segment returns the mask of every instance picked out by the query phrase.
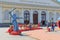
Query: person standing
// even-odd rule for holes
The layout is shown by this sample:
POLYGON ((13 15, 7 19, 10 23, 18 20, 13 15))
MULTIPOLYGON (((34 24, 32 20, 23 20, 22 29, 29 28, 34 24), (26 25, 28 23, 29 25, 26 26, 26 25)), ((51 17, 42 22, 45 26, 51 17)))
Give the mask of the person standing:
POLYGON ((52 31, 56 30, 55 29, 55 24, 53 22, 51 26, 52 31))

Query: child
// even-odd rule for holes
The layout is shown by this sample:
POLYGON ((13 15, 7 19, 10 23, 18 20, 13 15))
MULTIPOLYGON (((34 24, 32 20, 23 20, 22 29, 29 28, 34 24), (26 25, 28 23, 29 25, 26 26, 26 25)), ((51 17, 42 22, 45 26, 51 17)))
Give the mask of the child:
POLYGON ((47 28, 48 32, 50 32, 50 28, 48 26, 47 28))

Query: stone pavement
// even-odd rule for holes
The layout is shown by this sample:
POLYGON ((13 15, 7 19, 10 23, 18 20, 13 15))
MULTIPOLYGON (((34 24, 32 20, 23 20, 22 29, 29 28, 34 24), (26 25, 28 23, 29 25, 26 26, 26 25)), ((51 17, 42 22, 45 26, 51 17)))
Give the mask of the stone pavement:
POLYGON ((5 27, 1 28, 0 29, 0 39, 3 40, 38 40, 29 36, 24 33, 21 34, 25 34, 23 36, 19 35, 13 36, 15 35, 10 35, 7 33, 6 32, 8 28, 3 28, 5 27))
POLYGON ((8 28, 3 28, 5 27, 1 28, 0 29, 0 39, 3 40, 60 40, 60 30, 57 29, 57 26, 54 32, 47 32, 47 31, 46 27, 43 27, 43 29, 38 30, 26 31, 22 32, 23 36, 19 35, 13 36, 15 35, 10 35, 7 33, 6 32, 8 28))
POLYGON ((47 27, 43 27, 43 30, 37 30, 26 32, 25 33, 30 36, 39 40, 60 40, 60 30, 59 30, 56 28, 54 32, 48 32, 46 28, 47 27))

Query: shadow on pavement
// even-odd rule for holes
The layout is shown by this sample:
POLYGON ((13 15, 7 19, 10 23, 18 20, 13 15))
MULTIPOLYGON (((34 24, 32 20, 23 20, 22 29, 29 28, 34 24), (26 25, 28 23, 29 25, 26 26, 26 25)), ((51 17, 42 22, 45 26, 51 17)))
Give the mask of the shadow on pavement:
POLYGON ((23 34, 18 35, 21 36, 27 36, 29 35, 23 34))

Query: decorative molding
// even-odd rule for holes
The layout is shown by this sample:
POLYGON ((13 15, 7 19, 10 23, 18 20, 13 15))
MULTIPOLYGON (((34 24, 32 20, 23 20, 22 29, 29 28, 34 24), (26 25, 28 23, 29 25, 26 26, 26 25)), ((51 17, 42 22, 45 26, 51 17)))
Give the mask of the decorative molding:
POLYGON ((30 3, 41 4, 45 4, 49 5, 51 3, 47 3, 38 1, 26 0, 21 0, 19 1, 24 2, 28 3, 26 2, 30 3))

